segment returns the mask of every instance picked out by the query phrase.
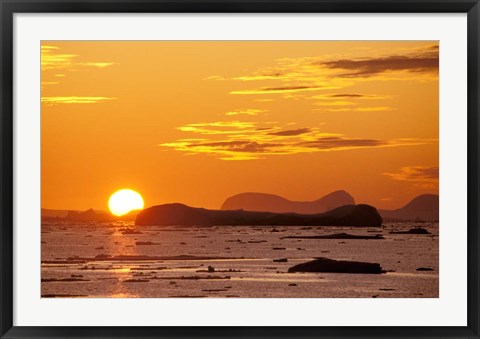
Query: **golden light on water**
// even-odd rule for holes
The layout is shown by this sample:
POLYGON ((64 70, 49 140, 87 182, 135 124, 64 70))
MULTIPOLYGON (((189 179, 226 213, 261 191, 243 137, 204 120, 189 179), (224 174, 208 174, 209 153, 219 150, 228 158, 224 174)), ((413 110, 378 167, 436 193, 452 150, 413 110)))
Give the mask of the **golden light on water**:
POLYGON ((117 216, 121 216, 126 214, 134 210, 139 210, 144 208, 144 202, 142 196, 137 192, 133 190, 129 189, 121 189, 112 194, 109 199, 108 203, 109 209, 112 214, 117 216))

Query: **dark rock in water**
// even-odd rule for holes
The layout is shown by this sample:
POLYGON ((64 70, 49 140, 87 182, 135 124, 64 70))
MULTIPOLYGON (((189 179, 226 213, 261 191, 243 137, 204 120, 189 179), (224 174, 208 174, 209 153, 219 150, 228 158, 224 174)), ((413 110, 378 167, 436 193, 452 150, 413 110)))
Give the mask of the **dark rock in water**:
POLYGON ((390 234, 431 234, 429 231, 421 227, 414 227, 407 231, 391 231, 390 234))
POLYGON ((273 259, 273 262, 288 262, 288 259, 286 258, 283 258, 279 259, 273 259))
POLYGON ((148 241, 144 242, 140 241, 138 241, 134 243, 138 246, 147 245, 159 245, 159 243, 148 241))
POLYGON ((203 289, 202 292, 207 292, 211 293, 220 292, 225 292, 229 290, 227 289, 203 289))
POLYGON ((63 298, 61 297, 68 298, 74 298, 83 297, 87 297, 86 295, 82 295, 68 294, 42 294, 41 297, 44 298, 63 298))
POLYGON ((265 212, 258 212, 239 210, 209 210, 201 208, 195 208, 180 204, 167 204, 150 207, 143 210, 137 215, 136 221, 136 225, 175 225, 180 226, 187 225, 210 226, 232 225, 245 226, 257 225, 258 226, 293 226, 297 225, 306 226, 361 226, 380 227, 382 223, 382 219, 376 209, 369 205, 347 205, 339 207, 324 213, 316 214, 279 213, 265 212))
POLYGON ((417 268, 416 271, 434 271, 434 270, 433 268, 423 267, 419 267, 421 268, 417 268))
POLYGON ((48 279, 41 279, 41 282, 79 282, 90 281, 90 280, 78 278, 50 278, 48 279))
POLYGON ((134 235, 138 234, 142 234, 142 232, 132 229, 124 228, 120 229, 120 231, 121 231, 123 235, 130 235, 130 234, 134 235))
POLYGON ((374 239, 385 239, 382 235, 378 234, 374 235, 375 236, 363 235, 354 235, 346 233, 338 233, 336 234, 323 235, 307 236, 290 236, 280 238, 282 239, 358 239, 363 240, 374 239))
MULTIPOLYGON (((240 273, 245 271, 243 271, 234 269, 230 269, 220 270, 215 269, 211 270, 197 270, 194 272, 201 273, 240 273)), ((210 265, 209 267, 211 267, 210 265)))
POLYGON ((383 273, 381 266, 377 263, 371 263, 351 261, 335 260, 321 257, 311 261, 293 266, 288 271, 289 273, 298 272, 312 272, 335 273, 355 273, 374 274, 378 274, 383 273))

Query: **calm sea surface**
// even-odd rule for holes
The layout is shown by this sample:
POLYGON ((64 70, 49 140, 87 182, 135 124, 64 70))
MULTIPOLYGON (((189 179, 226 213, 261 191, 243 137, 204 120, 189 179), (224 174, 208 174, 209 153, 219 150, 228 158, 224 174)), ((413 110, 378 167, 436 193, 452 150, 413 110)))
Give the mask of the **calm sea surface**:
POLYGON ((388 223, 382 228, 324 227, 237 227, 194 227, 134 226, 133 222, 89 223, 52 223, 42 224, 42 297, 143 298, 190 297, 309 298, 398 298, 437 298, 439 294, 439 243, 437 223, 388 223), (311 260, 316 257, 380 263, 386 274, 292 273, 287 273, 288 267, 311 260), (334 234, 343 232, 358 235, 383 235, 385 240, 291 239, 280 239, 287 236, 334 234), (431 235, 389 234, 393 230, 408 230, 416 225, 431 231, 431 235), (417 268, 429 268, 429 271, 417 271, 417 268), (286 257, 287 262, 273 262, 286 257))

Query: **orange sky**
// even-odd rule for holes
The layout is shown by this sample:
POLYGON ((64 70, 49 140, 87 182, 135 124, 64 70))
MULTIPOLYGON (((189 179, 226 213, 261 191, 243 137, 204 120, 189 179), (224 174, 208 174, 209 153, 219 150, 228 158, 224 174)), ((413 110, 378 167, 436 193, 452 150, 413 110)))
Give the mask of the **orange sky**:
POLYGON ((368 203, 380 208, 397 208, 419 194, 438 193, 438 43, 430 41, 414 42, 326 41, 254 42, 243 41, 233 42, 142 42, 44 41, 42 48, 42 207, 57 209, 107 209, 108 196, 118 189, 128 187, 142 193, 146 206, 178 201, 195 207, 218 208, 227 197, 242 192, 260 192, 277 194, 292 200, 313 200, 335 190, 344 189, 354 196, 357 203, 368 203))

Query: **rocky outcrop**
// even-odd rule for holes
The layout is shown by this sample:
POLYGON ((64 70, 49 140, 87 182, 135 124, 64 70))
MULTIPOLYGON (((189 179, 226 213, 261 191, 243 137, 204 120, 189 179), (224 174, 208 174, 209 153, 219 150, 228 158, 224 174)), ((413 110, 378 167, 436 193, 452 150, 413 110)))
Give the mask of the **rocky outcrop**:
POLYGON ((344 273, 367 274, 377 274, 384 273, 379 263, 372 263, 351 261, 335 260, 321 257, 309 262, 303 263, 290 267, 288 271, 289 273, 300 272, 312 272, 335 273, 344 273))
POLYGON ((353 205, 343 206, 324 213, 316 214, 279 213, 247 211, 239 210, 211 210, 200 208, 196 208, 176 203, 178 204, 168 204, 155 206, 145 209, 138 214, 136 220, 136 225, 190 225, 209 226, 232 225, 286 226, 291 225, 314 226, 368 226, 379 227, 382 223, 382 219, 374 207, 367 205, 353 205))

